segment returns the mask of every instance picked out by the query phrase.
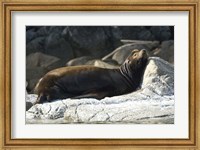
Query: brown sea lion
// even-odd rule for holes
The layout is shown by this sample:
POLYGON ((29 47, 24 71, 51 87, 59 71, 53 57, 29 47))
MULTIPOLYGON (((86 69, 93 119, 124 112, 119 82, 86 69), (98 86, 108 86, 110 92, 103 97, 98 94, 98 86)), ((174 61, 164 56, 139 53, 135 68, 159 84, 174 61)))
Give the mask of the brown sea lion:
POLYGON ((115 69, 111 69, 101 68, 93 66, 78 66, 58 68, 47 73, 44 77, 40 79, 35 88, 35 92, 38 96, 36 103, 42 103, 46 101, 50 102, 57 99, 74 98, 92 98, 101 99, 105 97, 108 97, 125 94, 136 90, 139 86, 142 79, 145 68, 148 60, 148 56, 146 50, 133 50, 131 54, 127 58, 123 64, 119 68, 115 69))

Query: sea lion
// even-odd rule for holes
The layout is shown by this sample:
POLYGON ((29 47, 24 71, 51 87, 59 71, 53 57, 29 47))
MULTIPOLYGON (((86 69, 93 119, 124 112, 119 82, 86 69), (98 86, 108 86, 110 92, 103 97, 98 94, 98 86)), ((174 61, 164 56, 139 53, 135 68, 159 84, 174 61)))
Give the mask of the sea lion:
POLYGON ((57 99, 76 98, 95 98, 100 100, 105 97, 108 97, 125 94, 136 90, 139 86, 143 76, 148 60, 148 56, 146 50, 133 50, 122 65, 118 69, 113 69, 101 68, 93 66, 82 66, 64 67, 53 70, 47 73, 44 77, 40 79, 35 88, 35 92, 38 96, 36 103, 42 103, 46 101, 50 102, 57 99))

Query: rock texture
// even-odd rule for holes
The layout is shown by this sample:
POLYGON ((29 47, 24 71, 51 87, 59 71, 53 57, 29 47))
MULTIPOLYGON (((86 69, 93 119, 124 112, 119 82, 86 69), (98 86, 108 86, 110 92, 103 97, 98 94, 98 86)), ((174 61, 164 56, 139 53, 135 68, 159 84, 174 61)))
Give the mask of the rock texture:
MULTIPOLYGON (((159 58, 151 57, 144 74, 143 81, 141 85, 141 89, 131 93, 123 95, 111 97, 107 97, 99 101, 93 98, 72 100, 70 99, 58 100, 52 103, 36 104, 26 111, 26 123, 67 123, 108 123, 115 123, 120 124, 120 123, 149 124, 174 124, 174 66, 159 58)), ((27 104, 29 108, 31 103, 33 103, 36 99, 37 95, 33 95, 29 94, 31 95, 27 95, 27 104)))
POLYGON ((172 64, 174 64, 174 41, 172 40, 168 40, 170 41, 163 41, 161 44, 161 46, 153 51, 152 50, 152 55, 155 56, 160 57, 165 60, 171 63, 172 64))

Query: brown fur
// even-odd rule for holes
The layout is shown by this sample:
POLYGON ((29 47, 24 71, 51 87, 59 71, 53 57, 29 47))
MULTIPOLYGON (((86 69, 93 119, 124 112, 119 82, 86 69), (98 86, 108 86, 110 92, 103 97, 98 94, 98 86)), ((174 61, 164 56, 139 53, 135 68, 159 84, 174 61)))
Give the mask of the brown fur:
POLYGON ((93 66, 78 66, 58 68, 47 73, 44 77, 40 79, 35 88, 35 93, 38 94, 37 103, 42 103, 46 101, 52 101, 57 99, 74 98, 92 98, 101 99, 107 97, 128 93, 136 90, 139 86, 142 79, 143 75, 147 62, 148 56, 145 50, 133 50, 129 57, 126 60, 122 66, 116 69, 110 69, 100 68, 93 66))

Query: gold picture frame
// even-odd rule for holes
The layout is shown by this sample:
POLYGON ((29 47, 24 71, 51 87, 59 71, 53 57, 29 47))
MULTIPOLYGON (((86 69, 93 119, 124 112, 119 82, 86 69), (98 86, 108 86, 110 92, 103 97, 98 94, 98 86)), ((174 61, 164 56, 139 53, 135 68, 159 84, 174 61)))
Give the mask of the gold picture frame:
POLYGON ((175 1, 167 0, 116 0, 95 0, 91 1, 87 0, 83 1, 80 0, 76 1, 68 1, 60 0, 56 1, 50 0, 43 0, 39 1, 35 0, 30 1, 24 0, 1 0, 1 27, 0 34, 1 32, 0 49, 1 71, 0 75, 1 83, 0 90, 1 102, 0 106, 1 114, 0 131, 2 132, 0 136, 2 149, 30 149, 30 147, 37 149, 114 149, 165 149, 196 150, 200 148, 200 113, 199 109, 200 101, 200 95, 198 91, 200 90, 200 46, 200 21, 199 17, 200 7, 200 0, 173 0, 175 1), (11 136, 11 82, 11 19, 11 11, 188 11, 189 13, 189 138, 187 139, 76 139, 78 140, 70 139, 12 139, 11 136))

